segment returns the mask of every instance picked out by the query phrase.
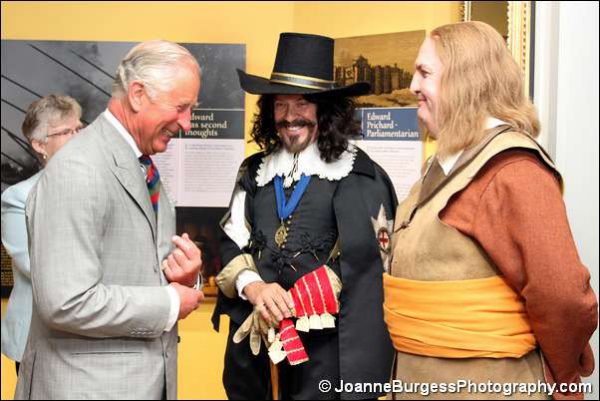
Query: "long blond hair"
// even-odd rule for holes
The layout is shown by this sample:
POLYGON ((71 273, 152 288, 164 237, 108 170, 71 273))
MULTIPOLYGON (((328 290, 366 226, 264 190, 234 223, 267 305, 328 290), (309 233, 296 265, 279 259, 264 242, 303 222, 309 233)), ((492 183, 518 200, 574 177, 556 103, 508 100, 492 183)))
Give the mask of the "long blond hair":
POLYGON ((485 23, 472 21, 440 26, 432 31, 430 36, 434 43, 438 55, 444 67, 442 72, 436 122, 440 130, 438 140, 438 154, 447 155, 476 145, 483 139, 485 119, 491 116, 506 122, 516 130, 525 132, 536 138, 539 133, 540 125, 534 106, 523 91, 523 73, 512 57, 503 39, 495 29, 485 23))

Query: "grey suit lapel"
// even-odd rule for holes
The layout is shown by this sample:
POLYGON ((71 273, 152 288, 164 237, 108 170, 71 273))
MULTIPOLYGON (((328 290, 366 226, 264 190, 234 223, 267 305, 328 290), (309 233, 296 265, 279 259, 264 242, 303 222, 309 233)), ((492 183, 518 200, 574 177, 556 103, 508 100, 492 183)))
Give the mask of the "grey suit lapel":
POLYGON ((120 183, 142 210, 151 226, 154 239, 156 242, 157 236, 157 228, 156 215, 152 207, 144 176, 138 160, 128 144, 102 114, 98 119, 106 149, 112 153, 115 165, 111 164, 110 167, 120 183))

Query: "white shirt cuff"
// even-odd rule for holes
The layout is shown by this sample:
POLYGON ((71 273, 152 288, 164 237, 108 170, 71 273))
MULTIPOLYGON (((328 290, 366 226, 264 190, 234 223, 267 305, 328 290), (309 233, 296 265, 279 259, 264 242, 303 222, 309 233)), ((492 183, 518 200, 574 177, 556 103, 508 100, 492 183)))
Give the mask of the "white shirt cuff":
POLYGON ((247 297, 243 293, 244 288, 249 284, 259 281, 263 281, 260 276, 260 275, 253 271, 249 270, 245 270, 239 274, 236 283, 236 287, 238 292, 238 296, 243 300, 247 300, 247 297))
POLYGON ((167 332, 171 330, 177 321, 179 313, 180 305, 180 301, 179 296, 176 290, 170 285, 166 285, 166 289, 170 299, 170 306, 169 317, 164 331, 167 332))

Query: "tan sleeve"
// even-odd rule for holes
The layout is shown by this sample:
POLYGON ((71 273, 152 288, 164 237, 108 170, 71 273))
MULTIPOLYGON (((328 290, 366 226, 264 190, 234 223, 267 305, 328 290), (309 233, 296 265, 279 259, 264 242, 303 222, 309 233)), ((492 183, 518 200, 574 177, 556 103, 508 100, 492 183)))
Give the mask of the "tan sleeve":
POLYGON ((220 271, 216 278, 216 281, 219 288, 224 295, 229 298, 235 298, 237 295, 236 282, 239 274, 247 270, 255 271, 258 275, 258 271, 251 255, 246 253, 242 253, 234 258, 220 271))

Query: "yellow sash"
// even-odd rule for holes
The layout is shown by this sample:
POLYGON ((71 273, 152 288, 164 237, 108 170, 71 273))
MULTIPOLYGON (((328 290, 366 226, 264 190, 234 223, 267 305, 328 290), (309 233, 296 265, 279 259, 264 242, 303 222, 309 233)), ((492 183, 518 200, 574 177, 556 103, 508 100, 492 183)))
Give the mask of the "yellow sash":
POLYGON ((389 330, 395 349, 402 352, 426 356, 452 358, 468 358, 483 357, 492 358, 521 357, 536 348, 536 341, 525 312, 523 301, 506 283, 502 277, 497 276, 481 279, 454 281, 418 281, 399 278, 384 274, 384 318, 389 330))

